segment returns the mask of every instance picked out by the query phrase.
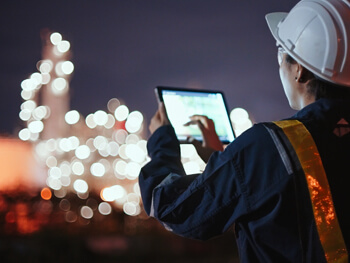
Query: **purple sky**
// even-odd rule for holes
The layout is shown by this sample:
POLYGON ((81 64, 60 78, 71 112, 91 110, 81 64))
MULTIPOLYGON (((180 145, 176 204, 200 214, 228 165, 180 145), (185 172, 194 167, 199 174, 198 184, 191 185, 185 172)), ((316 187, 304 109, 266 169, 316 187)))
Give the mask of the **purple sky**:
POLYGON ((85 0, 38 1, 15 0, 2 3, 0 10, 0 87, 2 92, 0 98, 0 132, 13 134, 21 124, 18 115, 21 102, 20 91, 20 82, 36 71, 36 62, 41 59, 41 49, 40 30, 45 28, 62 33, 64 39, 70 41, 75 69, 71 84, 71 107, 85 115, 105 108, 109 99, 116 97, 123 100, 130 110, 140 110, 149 121, 157 107, 153 89, 158 85, 181 87, 200 87, 204 89, 219 89, 225 92, 229 108, 245 107, 256 122, 275 120, 289 116, 294 113, 289 107, 279 80, 275 42, 268 29, 264 16, 267 12, 288 11, 296 4, 296 0, 237 1, 233 0, 108 0, 101 1, 85 0))

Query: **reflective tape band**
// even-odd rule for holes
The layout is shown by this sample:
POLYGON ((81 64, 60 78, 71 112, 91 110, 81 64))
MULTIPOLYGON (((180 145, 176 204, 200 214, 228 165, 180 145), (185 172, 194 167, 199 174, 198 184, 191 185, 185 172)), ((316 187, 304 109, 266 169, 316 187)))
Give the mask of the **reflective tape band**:
POLYGON ((297 155, 304 172, 309 191, 314 216, 319 236, 325 255, 327 262, 348 262, 348 254, 337 217, 330 189, 320 156, 314 141, 310 133, 302 123, 296 120, 287 120, 274 122, 277 126, 281 128, 291 143, 297 155))

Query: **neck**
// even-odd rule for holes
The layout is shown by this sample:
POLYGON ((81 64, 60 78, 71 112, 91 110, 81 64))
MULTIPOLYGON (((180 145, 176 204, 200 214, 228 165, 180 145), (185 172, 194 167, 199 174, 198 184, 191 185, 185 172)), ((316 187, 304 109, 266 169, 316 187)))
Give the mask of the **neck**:
POLYGON ((298 106, 299 110, 300 110, 312 103, 316 101, 315 98, 315 96, 308 95, 306 96, 302 96, 304 97, 300 98, 299 103, 299 108, 298 106))

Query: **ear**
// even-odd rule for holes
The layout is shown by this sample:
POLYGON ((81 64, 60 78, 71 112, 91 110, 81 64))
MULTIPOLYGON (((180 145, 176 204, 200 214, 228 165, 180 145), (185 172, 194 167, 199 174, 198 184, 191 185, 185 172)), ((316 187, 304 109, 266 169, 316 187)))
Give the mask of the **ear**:
POLYGON ((298 62, 296 65, 296 75, 295 80, 300 83, 305 83, 309 81, 312 77, 312 75, 310 71, 300 64, 298 62))

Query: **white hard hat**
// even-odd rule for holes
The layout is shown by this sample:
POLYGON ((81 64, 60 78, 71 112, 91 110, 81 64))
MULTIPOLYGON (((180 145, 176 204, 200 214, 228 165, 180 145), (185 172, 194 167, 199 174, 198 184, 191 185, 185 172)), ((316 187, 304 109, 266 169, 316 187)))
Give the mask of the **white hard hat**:
POLYGON ((265 15, 269 27, 278 45, 280 45, 299 63, 322 79, 343 86, 350 86, 350 3, 345 0, 302 0, 288 13, 273 13, 265 15))

